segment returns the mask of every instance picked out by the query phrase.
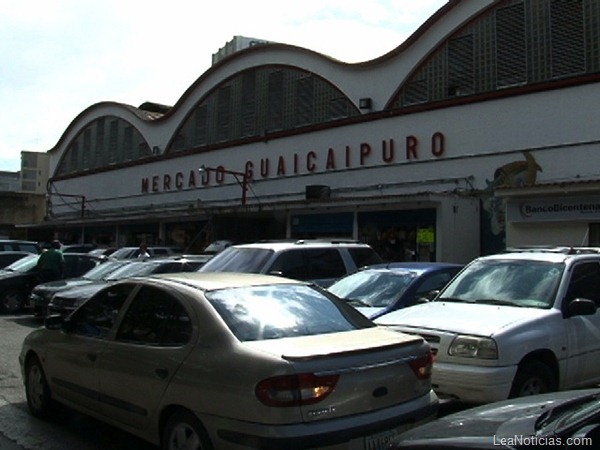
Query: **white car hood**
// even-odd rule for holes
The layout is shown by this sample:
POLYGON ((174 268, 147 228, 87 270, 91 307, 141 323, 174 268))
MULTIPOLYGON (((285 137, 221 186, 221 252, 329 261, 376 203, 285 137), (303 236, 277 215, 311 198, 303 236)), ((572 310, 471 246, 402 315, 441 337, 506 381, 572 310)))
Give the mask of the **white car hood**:
POLYGON ((413 306, 388 313, 373 321, 380 325, 394 325, 413 328, 436 330, 440 330, 462 334, 472 334, 482 336, 490 336, 501 331, 507 327, 539 319, 552 314, 554 310, 548 310, 533 308, 526 308, 480 304, 474 304, 447 302, 439 301, 413 306))

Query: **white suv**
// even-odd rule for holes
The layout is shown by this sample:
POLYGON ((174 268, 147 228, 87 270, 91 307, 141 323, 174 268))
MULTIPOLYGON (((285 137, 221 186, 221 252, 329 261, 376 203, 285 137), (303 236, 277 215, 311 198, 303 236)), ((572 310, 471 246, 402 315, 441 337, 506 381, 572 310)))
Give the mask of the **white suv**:
POLYGON ((600 312, 596 311, 600 303, 600 250, 588 248, 556 248, 552 249, 525 249, 475 259, 441 291, 434 301, 389 313, 376 320, 378 324, 391 326, 397 330, 423 336, 436 351, 432 382, 438 396, 474 403, 483 403, 532 394, 583 387, 600 383, 600 312))
POLYGON ((277 275, 298 280, 315 282, 325 288, 341 277, 356 270, 361 267, 382 262, 380 256, 367 244, 346 240, 297 240, 293 241, 261 242, 257 243, 231 246, 222 251, 205 264, 199 271, 204 272, 239 272, 277 275))

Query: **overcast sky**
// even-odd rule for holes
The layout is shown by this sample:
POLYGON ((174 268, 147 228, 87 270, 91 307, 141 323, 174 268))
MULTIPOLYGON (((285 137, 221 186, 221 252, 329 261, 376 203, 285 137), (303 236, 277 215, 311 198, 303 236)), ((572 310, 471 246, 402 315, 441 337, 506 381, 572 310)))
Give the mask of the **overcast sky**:
POLYGON ((75 117, 86 108, 101 101, 114 101, 138 106, 147 100, 173 106, 190 85, 210 67, 212 54, 237 35, 301 46, 347 62, 359 62, 374 59, 397 47, 448 0, 305 0, 293 2, 278 0, 229 1, 177 0, 100 0, 91 2, 79 0, 6 0, 0 4, 0 171, 20 171, 20 150, 45 152, 55 146, 62 133, 75 117))

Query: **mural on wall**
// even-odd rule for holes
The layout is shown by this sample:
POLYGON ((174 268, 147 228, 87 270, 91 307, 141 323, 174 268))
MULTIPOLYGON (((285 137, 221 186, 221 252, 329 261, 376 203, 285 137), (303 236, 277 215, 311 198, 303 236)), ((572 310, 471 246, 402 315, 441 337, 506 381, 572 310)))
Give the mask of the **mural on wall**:
POLYGON ((481 218, 481 230, 482 254, 489 254, 496 253, 505 249, 506 245, 506 239, 505 230, 506 226, 505 219, 506 216, 504 202, 501 198, 495 197, 494 192, 496 188, 503 187, 512 187, 529 186, 535 184, 538 172, 542 172, 542 168, 536 161, 532 154, 528 152, 523 152, 525 160, 520 160, 511 162, 499 167, 495 170, 493 180, 486 180, 487 186, 482 197, 482 206, 481 210, 484 217, 481 218))

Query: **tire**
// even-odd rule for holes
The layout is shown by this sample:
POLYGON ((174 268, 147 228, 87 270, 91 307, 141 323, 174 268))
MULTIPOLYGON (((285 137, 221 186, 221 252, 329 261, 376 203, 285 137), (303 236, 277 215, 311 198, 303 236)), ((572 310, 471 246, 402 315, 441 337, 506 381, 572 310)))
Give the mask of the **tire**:
POLYGON ((29 359, 26 366, 26 379, 25 383, 27 403, 31 414, 36 417, 43 418, 48 416, 53 406, 49 387, 41 364, 38 358, 34 356, 29 359))
POLYGON ((15 313, 20 311, 23 307, 23 296, 21 292, 15 289, 11 289, 2 296, 0 304, 0 310, 5 313, 15 313))
POLYGON ((509 398, 514 398, 551 392, 557 390, 557 380, 551 368, 546 364, 535 360, 524 362, 520 367, 515 376, 510 393, 509 398))
POLYGON ((161 439, 163 450, 214 450, 206 431, 198 419, 193 414, 183 411, 178 411, 171 415, 166 425, 161 439))

